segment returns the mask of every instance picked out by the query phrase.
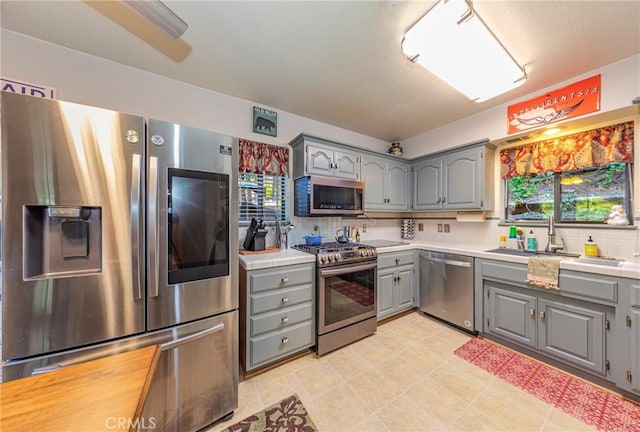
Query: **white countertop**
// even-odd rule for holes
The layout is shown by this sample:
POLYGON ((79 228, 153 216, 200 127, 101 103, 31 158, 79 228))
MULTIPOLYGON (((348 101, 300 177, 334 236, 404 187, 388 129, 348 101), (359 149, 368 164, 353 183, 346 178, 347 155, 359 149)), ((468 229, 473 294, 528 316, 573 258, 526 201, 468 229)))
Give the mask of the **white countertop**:
MULTIPOLYGON (((412 250, 425 250, 471 256, 478 258, 482 258, 526 264, 529 259, 525 256, 509 255, 490 252, 486 252, 486 246, 469 244, 463 245, 452 244, 445 246, 441 244, 434 244, 422 242, 409 242, 402 240, 408 244, 377 248, 378 254, 412 250)), ((251 255, 240 255, 240 264, 245 270, 250 270, 304 263, 315 262, 315 255, 293 249, 286 249, 279 252, 251 255)), ((578 262, 569 258, 561 257, 560 268, 570 270, 606 275, 640 279, 640 261, 626 261, 620 266, 613 266, 590 264, 578 262)), ((360 243, 367 244, 367 240, 360 243)))
POLYGON ((314 263, 316 259, 315 255, 293 249, 283 249, 278 252, 247 255, 239 255, 239 261, 241 266, 247 270, 252 270, 289 265, 307 263, 314 263))

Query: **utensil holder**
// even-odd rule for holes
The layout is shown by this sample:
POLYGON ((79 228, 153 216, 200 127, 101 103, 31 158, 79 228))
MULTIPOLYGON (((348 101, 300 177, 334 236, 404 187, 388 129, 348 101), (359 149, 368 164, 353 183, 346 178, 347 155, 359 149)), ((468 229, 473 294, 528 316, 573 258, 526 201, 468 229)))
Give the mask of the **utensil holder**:
POLYGON ((401 238, 404 239, 413 239, 414 237, 414 233, 415 221, 412 219, 403 219, 401 225, 401 238))

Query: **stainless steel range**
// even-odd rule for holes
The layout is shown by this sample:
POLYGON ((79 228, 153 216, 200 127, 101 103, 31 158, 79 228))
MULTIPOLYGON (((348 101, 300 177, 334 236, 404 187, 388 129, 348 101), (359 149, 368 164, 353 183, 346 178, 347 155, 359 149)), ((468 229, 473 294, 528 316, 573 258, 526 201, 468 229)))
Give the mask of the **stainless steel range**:
POLYGON ((296 249, 316 255, 317 279, 317 337, 316 350, 318 355, 322 355, 374 333, 377 328, 376 306, 377 294, 377 256, 375 248, 360 243, 343 243, 333 242, 316 246, 300 245, 292 246, 296 249))

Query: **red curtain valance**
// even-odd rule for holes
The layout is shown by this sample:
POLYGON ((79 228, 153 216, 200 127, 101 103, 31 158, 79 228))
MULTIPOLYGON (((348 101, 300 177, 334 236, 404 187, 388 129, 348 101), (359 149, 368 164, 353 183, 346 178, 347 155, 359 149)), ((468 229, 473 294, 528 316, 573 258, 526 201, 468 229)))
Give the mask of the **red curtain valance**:
POLYGON ((634 122, 627 122, 561 137, 503 150, 500 152, 501 170, 502 179, 506 179, 518 176, 538 174, 549 172, 560 172, 602 166, 613 162, 632 163, 633 156, 634 122))
POLYGON ((246 172, 271 175, 283 176, 288 175, 289 153, 289 149, 286 147, 277 146, 243 139, 239 139, 239 172, 246 172))

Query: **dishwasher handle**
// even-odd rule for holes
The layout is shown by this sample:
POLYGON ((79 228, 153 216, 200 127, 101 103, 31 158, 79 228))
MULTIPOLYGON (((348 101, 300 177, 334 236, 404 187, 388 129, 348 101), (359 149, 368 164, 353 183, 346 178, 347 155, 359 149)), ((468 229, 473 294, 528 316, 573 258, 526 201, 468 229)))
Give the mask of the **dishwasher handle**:
POLYGON ((435 263, 439 263, 443 264, 456 266, 461 267, 465 267, 469 268, 472 264, 468 262, 454 260, 446 259, 431 257, 422 256, 421 258, 429 262, 435 263))

